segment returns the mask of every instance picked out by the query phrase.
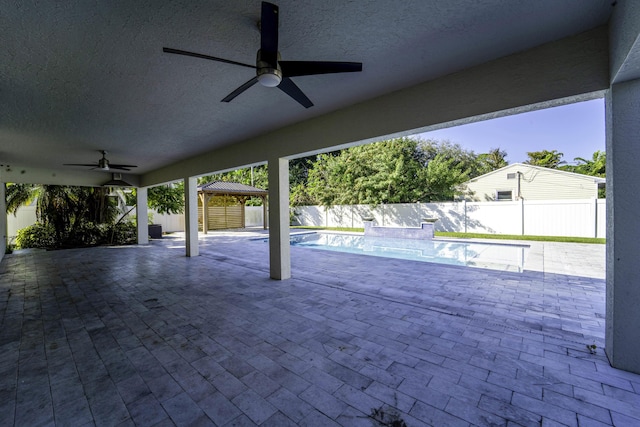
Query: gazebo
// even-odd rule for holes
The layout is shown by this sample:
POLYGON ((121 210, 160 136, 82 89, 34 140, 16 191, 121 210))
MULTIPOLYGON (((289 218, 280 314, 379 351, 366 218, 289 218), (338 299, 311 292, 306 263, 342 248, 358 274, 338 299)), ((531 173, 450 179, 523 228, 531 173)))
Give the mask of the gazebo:
POLYGON ((206 234, 208 230, 216 229, 235 228, 245 228, 245 204, 248 199, 254 197, 259 197, 262 199, 264 223, 264 228, 267 229, 267 199, 268 191, 258 188, 240 183, 219 181, 214 181, 198 186, 198 196, 200 204, 199 209, 199 222, 201 221, 203 232, 206 234))

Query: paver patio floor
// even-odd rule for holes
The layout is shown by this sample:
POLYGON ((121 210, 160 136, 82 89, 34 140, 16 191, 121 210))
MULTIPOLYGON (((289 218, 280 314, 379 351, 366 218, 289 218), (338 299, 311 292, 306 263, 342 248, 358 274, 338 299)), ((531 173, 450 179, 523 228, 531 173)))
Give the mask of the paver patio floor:
POLYGON ((611 368, 603 353, 605 284, 602 279, 538 272, 510 273, 291 248, 293 279, 279 282, 268 278, 268 245, 261 241, 207 238, 202 244, 200 257, 186 258, 180 241, 165 239, 143 246, 24 253, 5 256, 0 267, 0 425, 81 425, 396 426, 403 420, 407 426, 465 426, 469 425, 548 426, 640 425, 640 376, 611 368), (586 347, 595 343, 595 355, 586 347))

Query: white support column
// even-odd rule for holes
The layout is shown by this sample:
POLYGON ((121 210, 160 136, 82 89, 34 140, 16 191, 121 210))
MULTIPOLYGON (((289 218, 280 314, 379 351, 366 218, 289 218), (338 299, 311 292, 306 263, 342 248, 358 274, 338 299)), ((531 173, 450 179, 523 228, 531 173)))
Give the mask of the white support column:
POLYGON ((640 120, 640 79, 618 84, 612 86, 606 98, 606 128, 607 136, 606 149, 607 173, 606 196, 607 203, 606 258, 606 353, 612 366, 640 374, 640 311, 638 307, 640 300, 640 271, 637 258, 640 253, 640 228, 638 224, 638 212, 640 212, 640 199, 637 195, 638 182, 640 182, 640 120))
POLYGON ((148 190, 146 186, 141 188, 137 188, 136 193, 136 210, 137 232, 137 240, 138 244, 149 244, 148 213, 148 190))
POLYGON ((287 159, 275 159, 269 160, 268 165, 269 195, 269 238, 270 260, 270 274, 271 278, 279 280, 285 280, 291 278, 289 223, 289 163, 287 159))
POLYGON ((199 255, 198 236, 198 220, 197 189, 197 178, 193 177, 184 178, 185 204, 185 227, 186 249, 186 257, 193 257, 199 255))
POLYGON ((7 246, 7 223, 8 223, 6 211, 6 185, 4 182, 0 182, 0 262, 4 256, 7 246))

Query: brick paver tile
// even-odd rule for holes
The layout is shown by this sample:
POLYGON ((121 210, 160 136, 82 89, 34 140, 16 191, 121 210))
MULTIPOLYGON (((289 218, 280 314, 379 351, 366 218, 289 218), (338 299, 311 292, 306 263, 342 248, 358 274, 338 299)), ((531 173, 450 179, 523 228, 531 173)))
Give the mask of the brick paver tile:
POLYGON ((396 410, 409 426, 444 425, 577 425, 640 425, 640 376, 611 368, 604 354, 604 280, 535 272, 516 273, 443 266, 399 260, 371 259, 292 247, 293 279, 281 282, 268 279, 268 244, 229 237, 225 242, 204 237, 200 257, 186 258, 170 236, 143 247, 99 248, 6 255, 0 268, 0 412, 14 425, 65 423, 71 418, 87 424, 156 425, 239 425, 372 426, 374 409, 396 410), (596 354, 589 354, 583 346, 592 342, 597 344, 596 354), (326 265, 341 274, 327 274, 326 265))
POLYGON ((270 403, 251 390, 248 390, 235 397, 232 401, 244 414, 257 424, 261 424, 277 412, 277 409, 270 403))

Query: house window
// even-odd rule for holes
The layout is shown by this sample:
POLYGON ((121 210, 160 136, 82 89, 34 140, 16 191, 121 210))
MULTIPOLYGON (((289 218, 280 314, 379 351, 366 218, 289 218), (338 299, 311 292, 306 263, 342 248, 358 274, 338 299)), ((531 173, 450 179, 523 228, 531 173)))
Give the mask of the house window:
POLYGON ((499 201, 511 201, 513 200, 512 191, 510 190, 504 190, 502 191, 497 191, 496 194, 496 200, 499 201))

